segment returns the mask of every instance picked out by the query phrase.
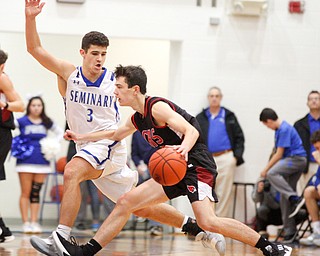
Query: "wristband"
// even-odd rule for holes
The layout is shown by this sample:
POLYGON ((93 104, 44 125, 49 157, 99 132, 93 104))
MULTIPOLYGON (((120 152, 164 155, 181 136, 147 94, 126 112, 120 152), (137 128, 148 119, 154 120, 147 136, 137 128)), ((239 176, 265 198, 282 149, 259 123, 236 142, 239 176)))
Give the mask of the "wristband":
POLYGON ((9 105, 7 101, 6 104, 4 108, 4 109, 8 109, 9 105))

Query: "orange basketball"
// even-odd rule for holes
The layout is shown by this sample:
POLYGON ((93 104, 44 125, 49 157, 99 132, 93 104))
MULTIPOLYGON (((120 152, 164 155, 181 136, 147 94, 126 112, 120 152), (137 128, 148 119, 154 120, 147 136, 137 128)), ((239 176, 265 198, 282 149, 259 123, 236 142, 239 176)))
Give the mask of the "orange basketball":
POLYGON ((165 147, 156 151, 151 157, 149 161, 149 169, 151 177, 156 181, 161 184, 165 186, 171 186, 176 184, 183 179, 186 173, 187 167, 187 163, 182 155, 176 152, 177 151, 170 147, 165 147))
POLYGON ((67 158, 66 157, 63 157, 59 158, 56 162, 56 171, 60 173, 63 173, 67 162, 67 158))

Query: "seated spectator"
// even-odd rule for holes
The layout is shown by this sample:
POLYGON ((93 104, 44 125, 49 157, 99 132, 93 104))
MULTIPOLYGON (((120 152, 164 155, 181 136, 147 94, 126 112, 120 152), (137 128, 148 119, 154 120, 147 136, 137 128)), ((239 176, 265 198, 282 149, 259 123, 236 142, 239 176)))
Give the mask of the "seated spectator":
POLYGON ((253 190, 252 194, 252 198, 254 202, 258 204, 256 216, 256 224, 257 226, 256 231, 262 236, 267 239, 269 238, 269 234, 267 232, 267 225, 282 225, 281 211, 279 203, 280 201, 280 193, 273 188, 268 180, 263 178, 259 178, 253 190))
POLYGON ((307 164, 303 171, 303 172, 298 182, 297 186, 297 190, 300 195, 306 186, 310 178, 316 173, 318 166, 312 154, 313 151, 315 150, 310 140, 312 134, 316 131, 320 129, 320 95, 319 91, 313 90, 308 94, 307 101, 307 105, 309 109, 309 113, 302 118, 295 122, 294 126, 298 133, 302 141, 305 150, 307 154, 307 164))
POLYGON ((296 227, 296 223, 294 218, 289 218, 290 213, 292 213, 300 199, 297 195, 296 190, 296 186, 302 172, 306 165, 306 153, 302 145, 302 141, 294 127, 286 122, 279 119, 275 111, 269 108, 264 108, 260 115, 260 121, 269 128, 275 131, 275 152, 261 173, 260 172, 261 177, 267 178, 271 184, 280 194, 280 206, 282 215, 282 219, 284 227, 284 243, 291 243, 297 230, 296 227))
MULTIPOLYGON (((315 174, 312 178, 305 189, 303 195, 305 200, 300 204, 299 204, 293 214, 289 216, 293 217, 298 212, 301 207, 305 204, 312 221, 311 225, 313 232, 311 235, 306 238, 302 238, 299 242, 304 245, 315 245, 320 246, 320 218, 319 213, 320 191, 320 166, 315 174)), ((312 154, 319 166, 320 164, 320 129, 311 135, 311 142, 316 150, 312 154)))

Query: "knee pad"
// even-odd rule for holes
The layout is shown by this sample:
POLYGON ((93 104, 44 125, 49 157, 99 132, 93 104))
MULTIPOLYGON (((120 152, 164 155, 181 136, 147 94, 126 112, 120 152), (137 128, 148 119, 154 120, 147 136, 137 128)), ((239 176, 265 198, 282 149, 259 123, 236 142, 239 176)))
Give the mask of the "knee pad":
POLYGON ((43 184, 44 183, 32 182, 32 187, 30 195, 30 203, 39 203, 40 201, 40 191, 43 184))

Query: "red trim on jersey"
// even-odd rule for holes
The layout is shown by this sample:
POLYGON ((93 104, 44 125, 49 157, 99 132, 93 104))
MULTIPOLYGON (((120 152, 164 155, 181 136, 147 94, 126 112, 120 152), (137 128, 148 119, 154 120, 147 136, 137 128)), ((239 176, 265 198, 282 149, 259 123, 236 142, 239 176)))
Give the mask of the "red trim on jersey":
POLYGON ((131 120, 136 129, 138 130, 138 127, 134 119, 134 113, 131 117, 131 120))

